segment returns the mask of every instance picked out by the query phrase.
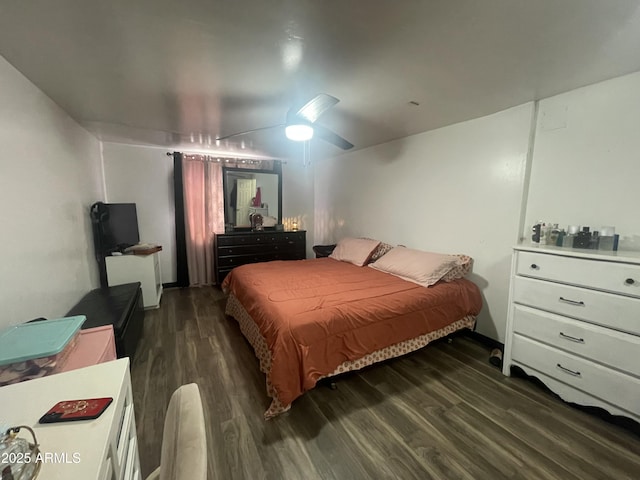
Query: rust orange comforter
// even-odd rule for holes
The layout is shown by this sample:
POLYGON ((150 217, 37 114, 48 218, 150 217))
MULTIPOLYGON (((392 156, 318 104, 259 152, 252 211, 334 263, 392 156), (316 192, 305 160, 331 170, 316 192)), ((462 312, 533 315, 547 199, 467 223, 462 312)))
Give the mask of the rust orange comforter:
POLYGON ((235 268, 223 281, 223 289, 236 297, 255 322, 266 342, 272 357, 270 380, 282 405, 288 405, 305 391, 313 388, 319 378, 332 372, 344 361, 358 359, 369 353, 442 328, 468 315, 478 315, 482 305, 480 293, 476 285, 465 279, 447 283, 442 282, 428 288, 423 287, 368 267, 361 267, 327 258, 298 261, 278 261, 246 265, 235 268))

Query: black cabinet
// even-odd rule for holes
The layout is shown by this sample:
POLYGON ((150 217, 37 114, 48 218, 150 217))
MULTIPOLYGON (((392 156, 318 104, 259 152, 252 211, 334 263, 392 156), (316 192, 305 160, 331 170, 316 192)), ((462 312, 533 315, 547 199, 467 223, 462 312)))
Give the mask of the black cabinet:
POLYGON ((228 273, 238 265, 276 260, 298 260, 306 258, 306 231, 289 232, 265 231, 262 232, 234 233, 219 234, 215 236, 214 248, 216 276, 216 282, 220 285, 228 273))
POLYGON ((316 256, 316 258, 322 258, 329 257, 335 248, 337 244, 332 244, 328 245, 317 245, 313 246, 313 250, 316 256))

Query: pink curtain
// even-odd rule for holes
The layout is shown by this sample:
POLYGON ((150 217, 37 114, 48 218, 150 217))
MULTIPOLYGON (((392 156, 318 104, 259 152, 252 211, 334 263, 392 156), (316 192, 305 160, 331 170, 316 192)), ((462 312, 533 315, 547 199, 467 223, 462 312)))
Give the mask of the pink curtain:
POLYGON ((213 245, 214 233, 224 233, 224 208, 223 197, 222 168, 219 163, 207 161, 205 157, 197 155, 183 155, 183 173, 186 241, 189 278, 189 284, 194 286, 215 284, 213 245))

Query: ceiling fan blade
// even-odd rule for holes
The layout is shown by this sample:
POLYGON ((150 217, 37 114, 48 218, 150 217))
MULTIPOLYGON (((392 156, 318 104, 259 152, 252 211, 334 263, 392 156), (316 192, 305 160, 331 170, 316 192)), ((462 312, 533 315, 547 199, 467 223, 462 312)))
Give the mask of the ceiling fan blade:
POLYGON ((322 114, 340 101, 338 98, 322 93, 317 95, 298 110, 295 114, 295 116, 303 119, 310 123, 314 123, 322 114))
POLYGON ((223 140, 234 137, 248 134, 264 130, 272 129, 280 127, 285 126, 285 124, 276 124, 278 125, 273 125, 265 127, 258 128, 244 131, 231 134, 219 137, 216 137, 216 140, 223 140))
POLYGON ((320 125, 315 124, 313 127, 314 131, 314 137, 319 138, 332 144, 344 150, 351 149, 354 145, 345 139, 336 134, 330 130, 320 125))

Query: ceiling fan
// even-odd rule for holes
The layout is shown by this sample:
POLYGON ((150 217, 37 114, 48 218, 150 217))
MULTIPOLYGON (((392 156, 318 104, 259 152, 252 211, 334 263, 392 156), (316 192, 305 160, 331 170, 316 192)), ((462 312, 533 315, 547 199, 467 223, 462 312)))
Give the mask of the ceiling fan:
POLYGON ((285 127, 285 134, 290 140, 299 141, 307 141, 314 137, 324 140, 344 150, 351 149, 354 145, 330 130, 316 123, 320 116, 339 102, 339 99, 330 95, 321 93, 317 95, 305 104, 299 110, 295 111, 291 108, 287 113, 285 123, 258 128, 223 136, 217 138, 218 141, 259 131, 277 128, 285 127))

